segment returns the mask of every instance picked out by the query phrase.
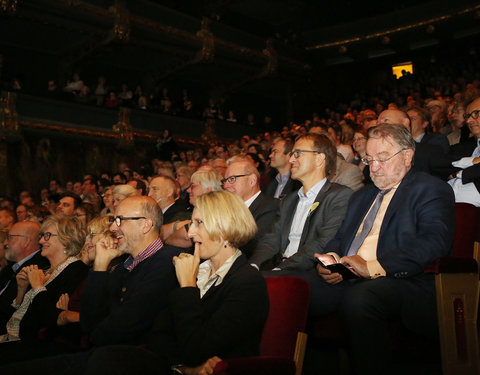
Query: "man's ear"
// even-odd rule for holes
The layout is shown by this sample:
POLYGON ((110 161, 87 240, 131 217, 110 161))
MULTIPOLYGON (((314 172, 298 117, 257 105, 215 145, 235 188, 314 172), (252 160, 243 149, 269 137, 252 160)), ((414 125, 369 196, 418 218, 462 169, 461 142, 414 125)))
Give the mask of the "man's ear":
POLYGON ((413 165, 413 161, 414 151, 411 149, 407 149, 405 150, 404 151, 404 159, 407 164, 412 165, 413 165))
POLYGON ((326 157, 325 153, 318 153, 320 154, 316 154, 316 163, 317 167, 321 167, 320 166, 325 164, 326 157))
POLYGON ((151 218, 146 218, 145 221, 145 223, 143 227, 143 233, 146 234, 152 229, 153 225, 153 219, 151 218))

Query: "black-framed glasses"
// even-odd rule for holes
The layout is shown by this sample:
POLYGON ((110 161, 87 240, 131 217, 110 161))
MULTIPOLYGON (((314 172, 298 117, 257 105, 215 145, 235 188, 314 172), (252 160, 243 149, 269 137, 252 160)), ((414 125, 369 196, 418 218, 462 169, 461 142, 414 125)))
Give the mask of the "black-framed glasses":
POLYGON ((233 175, 228 177, 221 180, 221 183, 224 184, 227 182, 230 184, 234 184, 236 182, 237 178, 242 177, 248 176, 251 174, 244 174, 240 175, 233 175))
POLYGON ((39 239, 43 239, 42 238, 46 241, 50 241, 48 240, 53 236, 59 236, 56 234, 54 234, 50 232, 43 232, 39 234, 39 239))
POLYGON ((10 240, 14 237, 26 237, 25 235, 15 234, 7 234, 7 239, 10 240))
POLYGON ((300 158, 303 153, 313 153, 320 154, 321 152, 313 150, 308 150, 296 149, 289 153, 289 157, 290 157, 294 156, 296 160, 297 159, 300 158))
POLYGON ((465 113, 463 116, 464 120, 467 121, 471 116, 474 120, 478 119, 480 112, 480 110, 475 110, 469 113, 465 113))
POLYGON ((119 228, 121 225, 123 220, 135 220, 146 219, 146 217, 132 217, 114 216, 116 217, 112 217, 108 220, 112 223, 115 222, 115 223, 119 228))
POLYGON ((388 161, 397 155, 401 152, 405 150, 406 149, 402 149, 400 150, 391 156, 387 158, 374 159, 370 157, 365 157, 361 159, 362 163, 369 166, 376 162, 381 165, 385 164, 388 161))

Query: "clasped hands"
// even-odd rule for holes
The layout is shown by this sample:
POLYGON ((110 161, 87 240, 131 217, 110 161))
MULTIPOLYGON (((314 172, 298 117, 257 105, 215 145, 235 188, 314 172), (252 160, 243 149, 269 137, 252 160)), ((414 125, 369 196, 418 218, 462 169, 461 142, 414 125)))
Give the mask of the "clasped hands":
POLYGON ((45 274, 42 269, 38 269, 38 265, 29 265, 31 266, 26 266, 22 268, 20 272, 16 275, 17 284, 18 288, 24 291, 31 285, 31 288, 34 289, 38 287, 44 286, 46 282, 50 276, 50 274, 45 274))
POLYGON ((173 256, 173 263, 175 267, 176 274, 180 287, 195 287, 197 286, 196 282, 197 278, 200 261, 200 259, 198 247, 198 243, 196 243, 194 253, 193 255, 186 253, 181 253, 177 256, 173 256))
MULTIPOLYGON (((366 261, 358 255, 354 255, 352 256, 345 256, 341 258, 338 263, 344 264, 346 266, 354 273, 359 276, 363 278, 371 278, 368 270, 366 261)), ((316 267, 318 273, 327 283, 332 285, 337 284, 343 281, 343 277, 338 273, 333 273, 328 269, 323 267, 318 263, 316 267)), ((326 254, 319 254, 315 253, 315 258, 319 259, 323 264, 328 265, 332 264, 337 263, 335 259, 332 255, 326 254)))
POLYGON ((108 234, 105 234, 99 239, 95 245, 95 251, 96 251, 94 263, 94 271, 106 271, 110 263, 113 259, 122 255, 121 251, 117 249, 117 240, 113 238, 108 234))

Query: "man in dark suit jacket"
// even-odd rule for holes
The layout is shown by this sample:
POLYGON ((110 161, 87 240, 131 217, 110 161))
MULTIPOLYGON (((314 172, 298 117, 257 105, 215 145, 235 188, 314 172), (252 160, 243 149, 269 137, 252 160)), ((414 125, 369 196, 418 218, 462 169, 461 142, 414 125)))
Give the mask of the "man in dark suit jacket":
MULTIPOLYGON (((416 147, 413 159, 413 166, 416 171, 420 171, 428 173, 447 181, 447 179, 451 166, 445 152, 440 145, 430 142, 416 142, 416 147)), ((377 124, 382 124, 386 123, 393 124, 401 124, 407 128, 412 133, 412 137, 414 137, 413 132, 414 130, 410 118, 407 113, 401 110, 392 110, 384 110, 379 116, 377 120, 377 124)), ((364 175, 369 173, 369 169, 364 169, 364 175)), ((369 181, 368 176, 365 180, 369 181)))
POLYGON ((471 141, 454 145, 451 152, 450 157, 453 162, 455 178, 449 181, 454 190, 456 202, 470 203, 480 208, 480 114, 480 98, 475 100, 467 106, 466 113, 468 117, 466 121, 472 135, 471 141))
POLYGON ((117 243, 116 248, 105 240, 100 240, 96 247, 96 254, 93 269, 89 275, 82 299, 80 321, 83 330, 89 333, 90 340, 95 346, 110 344, 131 344, 136 345, 144 343, 146 335, 153 323, 154 318, 159 311, 167 306, 168 293, 177 285, 172 259, 179 251, 162 243, 159 237, 162 221, 162 217, 159 206, 152 198, 143 196, 133 196, 122 201, 116 210, 116 217, 110 228, 115 235, 117 243), (122 264, 118 265, 111 273, 107 271, 110 261, 126 252, 130 257, 122 264))
POLYGON ((271 152, 269 156, 270 158, 270 167, 277 169, 278 173, 272 181, 268 185, 265 190, 265 194, 271 197, 282 199, 292 192, 298 190, 301 186, 300 182, 291 178, 290 171, 291 166, 289 162, 289 155, 293 147, 293 143, 291 140, 279 138, 273 141, 271 152))
POLYGON ((410 119, 411 123, 411 130, 412 136, 416 142, 423 144, 429 144, 439 146, 443 154, 447 154, 450 150, 450 145, 447 137, 443 134, 439 134, 427 133, 426 131, 431 128, 431 115, 429 111, 423 108, 415 106, 407 108, 407 113, 410 119))
POLYGON ((11 305, 17 294, 17 287, 16 274, 25 266, 36 265, 41 269, 46 269, 49 265, 48 260, 41 255, 39 249, 39 239, 40 227, 37 223, 31 222, 20 222, 14 224, 9 231, 6 243, 6 257, 9 263, 0 273, 0 334, 6 333, 6 324, 15 310, 11 305))
POLYGON ((325 249, 326 244, 332 239, 342 222, 352 190, 344 186, 328 182, 326 177, 335 169, 336 161, 336 148, 326 135, 310 134, 296 140, 290 160, 292 166, 292 177, 299 180, 303 186, 299 191, 291 194, 283 201, 280 211, 280 218, 275 224, 274 230, 259 243, 256 248, 250 262, 263 270, 286 271, 302 271, 314 269, 314 253, 319 249, 325 249))
POLYGON ((350 342, 353 366, 360 374, 388 372, 392 357, 388 340, 388 321, 392 318, 400 318, 407 328, 429 335, 437 335, 435 287, 433 275, 423 273, 424 268, 438 258, 448 255, 451 250, 455 225, 453 192, 447 184, 429 175, 411 170, 415 144, 406 128, 399 125, 384 124, 370 129, 366 148, 373 185, 369 185, 353 194, 343 224, 323 254, 317 254, 317 258, 326 265, 339 262, 351 269, 359 277, 346 282, 341 274, 318 265, 317 270, 320 277, 310 279, 312 286, 312 314, 330 313, 338 308, 344 329, 350 342))
POLYGON ((249 209, 257 224, 258 230, 254 238, 241 248, 242 252, 249 258, 261 238, 271 231, 278 216, 279 200, 270 197, 261 192, 260 187, 260 176, 258 171, 251 161, 247 160, 234 160, 230 162, 225 174, 225 178, 223 180, 225 189, 239 195, 243 200, 249 209))
POLYGON ((176 182, 173 178, 166 176, 158 176, 160 177, 153 178, 150 184, 148 196, 152 197, 159 205, 163 214, 163 223, 166 224, 179 220, 187 220, 191 215, 191 211, 186 211, 189 205, 186 201, 179 199, 176 182))

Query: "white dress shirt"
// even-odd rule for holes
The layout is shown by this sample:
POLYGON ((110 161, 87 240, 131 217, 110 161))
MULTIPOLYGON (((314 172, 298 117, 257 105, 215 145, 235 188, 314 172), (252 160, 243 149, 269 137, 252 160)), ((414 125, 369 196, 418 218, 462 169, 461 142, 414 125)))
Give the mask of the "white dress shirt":
MULTIPOLYGON (((455 195, 455 201, 458 203, 468 203, 480 208, 480 194, 473 182, 464 184, 462 182, 462 172, 464 171, 459 171, 456 176, 456 177, 448 181, 454 191, 455 195)), ((473 166, 473 159, 480 156, 480 140, 477 139, 477 146, 473 152, 471 157, 464 157, 459 160, 452 162, 452 165, 458 168, 465 169, 469 167, 473 166)))

